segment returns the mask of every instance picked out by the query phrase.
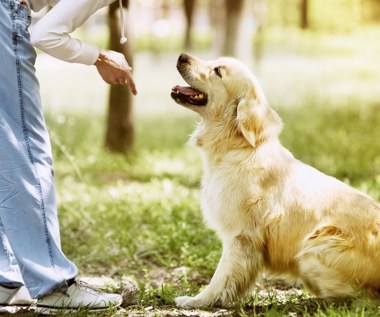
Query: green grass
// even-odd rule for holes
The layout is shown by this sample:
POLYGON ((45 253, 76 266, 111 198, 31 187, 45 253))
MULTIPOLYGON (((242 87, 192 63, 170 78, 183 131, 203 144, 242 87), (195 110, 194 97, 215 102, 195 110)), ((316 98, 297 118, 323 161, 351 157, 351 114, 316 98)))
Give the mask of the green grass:
MULTIPOLYGON (((48 79, 53 70, 47 69, 47 75, 41 74, 43 95, 48 104, 47 119, 51 134, 54 154, 63 250, 79 267, 81 275, 106 275, 117 279, 132 275, 138 282, 140 291, 135 294, 133 307, 126 309, 144 312, 144 307, 172 309, 175 296, 186 294, 196 294, 210 279, 219 259, 221 245, 215 234, 204 225, 199 203, 199 188, 202 171, 198 150, 185 145, 198 117, 174 104, 169 98, 170 87, 181 80, 175 70, 176 53, 162 56, 159 60, 143 55, 137 58, 135 77, 141 93, 136 100, 136 142, 134 151, 126 155, 113 155, 103 148, 104 126, 104 87, 99 89, 99 80, 82 88, 93 92, 88 100, 88 93, 70 94, 57 92, 49 98, 50 82, 44 82, 44 75, 48 79), (74 99, 70 107, 59 103, 74 99), (76 106, 79 101, 84 108, 76 106), (58 110, 53 105, 57 100, 58 110), (148 71, 150 80, 145 78, 148 71)), ((370 52, 365 59, 360 49, 346 38, 340 39, 340 46, 330 38, 312 38, 307 33, 292 47, 296 38, 292 33, 287 40, 292 49, 272 38, 273 47, 283 47, 281 52, 275 50, 266 57, 257 73, 270 102, 280 114, 285 124, 281 139, 284 145, 301 160, 354 186, 380 201, 380 74, 378 53, 379 46, 368 40, 370 52)), ((319 301, 302 292, 282 292, 260 284, 258 288, 269 292, 255 294, 242 300, 234 307, 226 311, 238 316, 377 316, 379 308, 371 303, 360 301, 330 304, 319 301)), ((67 89, 74 92, 77 82, 73 81, 67 89)), ((89 82, 95 75, 81 74, 89 82)), ((60 79, 70 76, 61 69, 60 79)))
POLYGON ((99 132, 100 119, 84 117, 72 118, 72 125, 55 125, 51 123, 52 138, 55 151, 56 171, 60 200, 60 210, 62 231, 64 238, 64 247, 69 255, 88 273, 99 273, 99 267, 107 275, 142 274, 148 265, 170 268, 185 265, 200 267, 210 274, 218 260, 219 244, 211 232, 204 228, 199 208, 198 190, 201 171, 199 159, 196 151, 187 147, 185 143, 193 125, 193 118, 184 117, 172 118, 173 122, 163 122, 164 118, 138 120, 137 142, 135 152, 127 156, 113 155, 103 150, 100 143, 96 147, 91 140, 95 136, 101 139, 99 132), (152 131, 152 126, 160 126, 158 122, 167 128, 152 131), (62 146, 61 134, 68 141, 62 146))

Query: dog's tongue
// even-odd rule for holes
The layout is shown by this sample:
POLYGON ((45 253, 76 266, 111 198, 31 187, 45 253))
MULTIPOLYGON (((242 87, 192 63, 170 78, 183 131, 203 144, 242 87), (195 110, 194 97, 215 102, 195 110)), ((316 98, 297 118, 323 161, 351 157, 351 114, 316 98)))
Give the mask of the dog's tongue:
POLYGON ((176 85, 178 86, 173 87, 172 92, 182 94, 180 95, 190 96, 202 94, 202 92, 197 89, 193 88, 189 86, 180 86, 176 85))
POLYGON ((207 95, 200 91, 200 90, 193 88, 189 86, 180 86, 178 85, 172 88, 172 92, 171 94, 173 98, 179 101, 186 102, 190 103, 194 105, 205 105, 207 102, 207 95))
POLYGON ((193 94, 198 94, 202 93, 200 91, 189 86, 178 86, 178 85, 173 88, 173 92, 179 93, 183 95, 190 96, 195 95, 193 94))

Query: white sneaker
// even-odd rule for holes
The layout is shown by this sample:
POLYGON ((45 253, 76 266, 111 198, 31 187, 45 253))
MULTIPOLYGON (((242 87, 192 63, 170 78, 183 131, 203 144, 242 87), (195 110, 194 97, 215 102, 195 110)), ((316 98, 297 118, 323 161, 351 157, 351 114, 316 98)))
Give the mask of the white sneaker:
POLYGON ((9 288, 2 286, 0 286, 0 306, 28 306, 32 304, 33 303, 33 299, 31 298, 27 289, 25 286, 23 286, 15 288, 9 288))
POLYGON ((35 312, 42 314, 55 314, 61 312, 68 312, 82 309, 90 311, 97 311, 120 306, 122 302, 122 296, 117 294, 109 294, 93 288, 81 281, 76 281, 64 292, 58 290, 42 298, 37 300, 35 312))
POLYGON ((30 296, 29 292, 25 286, 14 288, 8 288, 0 285, 0 313, 10 313, 14 314, 22 310, 31 309, 31 304, 35 302, 30 296))

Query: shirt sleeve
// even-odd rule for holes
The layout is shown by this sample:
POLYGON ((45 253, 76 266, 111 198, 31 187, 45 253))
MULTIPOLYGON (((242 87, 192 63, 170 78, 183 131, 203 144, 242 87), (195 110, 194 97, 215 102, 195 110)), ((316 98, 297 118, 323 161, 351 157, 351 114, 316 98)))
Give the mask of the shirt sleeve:
POLYGON ((33 26, 31 34, 31 44, 48 54, 59 59, 69 62, 90 65, 94 64, 98 57, 100 49, 95 46, 87 44, 78 39, 72 38, 69 34, 81 25, 94 13, 99 9, 108 5, 116 0, 61 0, 33 26))

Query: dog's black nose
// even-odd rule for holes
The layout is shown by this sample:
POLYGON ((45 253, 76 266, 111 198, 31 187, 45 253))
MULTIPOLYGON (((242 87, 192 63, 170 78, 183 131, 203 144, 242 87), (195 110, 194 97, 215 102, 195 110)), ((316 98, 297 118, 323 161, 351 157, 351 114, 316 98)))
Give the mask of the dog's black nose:
POLYGON ((179 57, 177 63, 177 65, 181 64, 185 64, 189 63, 190 59, 190 56, 188 54, 182 53, 179 57))

